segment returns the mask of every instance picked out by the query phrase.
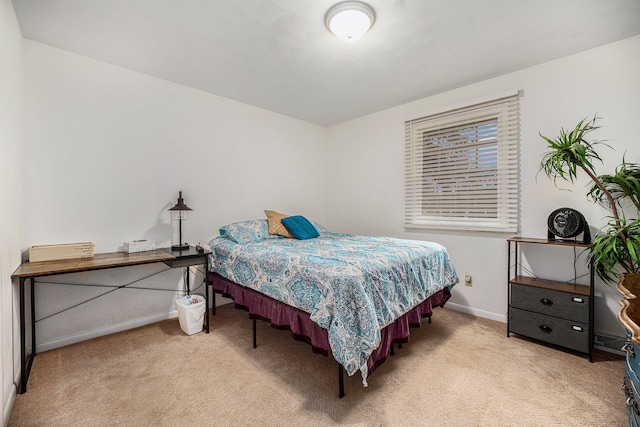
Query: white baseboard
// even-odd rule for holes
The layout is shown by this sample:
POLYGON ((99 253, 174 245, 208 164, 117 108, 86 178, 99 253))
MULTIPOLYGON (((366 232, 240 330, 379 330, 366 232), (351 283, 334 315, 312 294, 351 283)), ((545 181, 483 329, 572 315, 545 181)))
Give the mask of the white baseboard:
POLYGON ((15 401, 17 394, 17 390, 16 383, 12 384, 8 397, 4 405, 3 414, 4 426, 7 426, 10 418, 15 401))
MULTIPOLYGON (((42 352, 81 342, 102 336, 135 328, 165 320, 178 317, 177 311, 174 310, 163 314, 133 320, 81 333, 42 343, 38 343, 38 352, 42 352)), ((445 307, 458 311, 480 317, 505 323, 507 323, 506 315, 475 309, 470 307, 448 302, 445 307)), ((216 306, 224 305, 233 301, 226 298, 220 298, 216 302, 216 306)), ((27 353, 31 353, 31 348, 27 347, 27 353)))
MULTIPOLYGON (((91 339, 106 335, 131 329, 143 326, 165 320, 178 317, 177 309, 169 312, 154 316, 132 320, 109 326, 54 340, 37 344, 38 353, 85 341, 91 339)), ((27 347, 27 352, 31 353, 31 348, 27 347)))
POLYGON ((503 314, 499 314, 478 309, 449 302, 447 302, 445 306, 446 308, 450 308, 454 310, 469 314, 480 317, 504 323, 507 323, 507 317, 503 314))
MULTIPOLYGON (((65 337, 46 342, 37 343, 38 352, 46 351, 81 342, 91 339, 106 335, 131 329, 143 326, 160 321, 179 317, 176 309, 169 312, 153 316, 120 323, 102 328, 84 332, 78 334, 65 337)), ((216 307, 233 302, 232 300, 224 297, 216 296, 216 307)), ((27 353, 31 355, 31 347, 27 346, 27 353)))
POLYGON ((232 303, 234 302, 232 299, 220 296, 221 295, 216 295, 216 307, 232 303))

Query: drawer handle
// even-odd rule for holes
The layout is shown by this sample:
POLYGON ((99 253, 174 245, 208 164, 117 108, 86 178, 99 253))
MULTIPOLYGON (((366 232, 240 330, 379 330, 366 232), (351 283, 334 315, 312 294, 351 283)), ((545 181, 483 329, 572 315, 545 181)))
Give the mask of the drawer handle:
POLYGON ((576 303, 584 303, 584 299, 580 297, 572 297, 572 301, 576 303))
POLYGON ((627 397, 626 401, 626 405, 632 408, 633 408, 633 410, 636 415, 640 415, 640 411, 637 403, 633 397, 633 393, 627 385, 626 378, 625 378, 621 387, 624 391, 626 397, 627 397))
POLYGON ((630 337, 627 337, 624 344, 621 349, 623 351, 627 353, 631 358, 635 358, 635 353, 633 345, 632 345, 630 337))
POLYGON ((553 305, 553 301, 547 298, 543 298, 539 301, 544 305, 549 306, 553 305))
POLYGON ((572 329, 575 331, 582 332, 583 330, 584 329, 580 326, 574 325, 572 325, 572 329))
POLYGON ((546 325, 542 325, 539 327, 543 332, 550 333, 552 332, 552 328, 546 325))

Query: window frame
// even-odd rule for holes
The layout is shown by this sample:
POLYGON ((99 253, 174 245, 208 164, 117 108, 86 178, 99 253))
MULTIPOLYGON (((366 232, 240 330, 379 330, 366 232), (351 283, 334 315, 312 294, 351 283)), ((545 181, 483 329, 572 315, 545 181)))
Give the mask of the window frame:
MULTIPOLYGON (((517 89, 503 93, 444 108, 414 117, 405 121, 405 229, 440 229, 513 233, 519 230, 519 98, 517 89), (424 176, 429 172, 424 168, 425 150, 425 142, 424 137, 425 133, 435 134, 455 128, 462 129, 467 125, 478 128, 478 124, 487 120, 495 120, 497 124, 497 139, 495 176, 493 180, 496 186, 495 214, 491 218, 470 214, 461 215, 463 209, 453 208, 454 214, 434 215, 424 215, 423 208, 425 196, 424 187, 424 176)), ((455 165, 457 172, 469 170, 469 164, 458 160, 455 165)), ((432 192, 428 203, 438 202, 432 192)), ((442 198, 443 205, 451 198, 442 198)), ((476 147, 480 145, 477 140, 471 147, 476 147)), ((440 174, 438 178, 447 177, 447 174, 440 174)), ((460 144, 451 151, 459 150, 460 144)))

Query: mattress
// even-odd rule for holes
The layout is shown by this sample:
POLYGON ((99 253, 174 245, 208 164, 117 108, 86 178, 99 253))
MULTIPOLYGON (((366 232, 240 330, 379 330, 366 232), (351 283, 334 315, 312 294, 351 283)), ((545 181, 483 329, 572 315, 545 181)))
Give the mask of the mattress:
POLYGON ((458 281, 455 269, 445 248, 438 243, 369 236, 362 236, 324 232, 317 238, 302 240, 287 238, 267 238, 239 243, 227 236, 218 236, 209 242, 212 249, 211 270, 229 280, 308 313, 311 320, 327 331, 332 354, 350 376, 360 370, 365 384, 368 373, 367 361, 381 343, 381 330, 442 289, 450 290, 458 281))

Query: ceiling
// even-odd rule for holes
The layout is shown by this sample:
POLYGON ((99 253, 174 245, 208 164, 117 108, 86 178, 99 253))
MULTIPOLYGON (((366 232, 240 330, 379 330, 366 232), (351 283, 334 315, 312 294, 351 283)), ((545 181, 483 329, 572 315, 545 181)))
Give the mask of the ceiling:
POLYGON ((340 42, 324 26, 324 13, 336 0, 12 0, 23 37, 99 60, 324 126, 328 126, 458 87, 640 34, 640 0, 366 0, 377 12, 377 22, 362 39, 353 43, 340 42))

